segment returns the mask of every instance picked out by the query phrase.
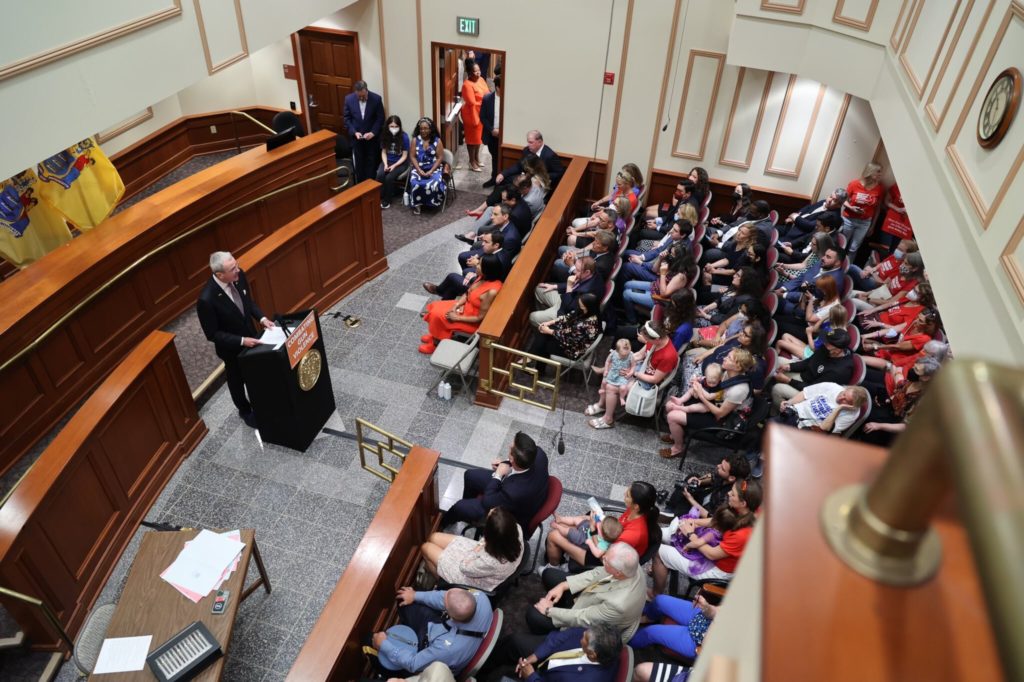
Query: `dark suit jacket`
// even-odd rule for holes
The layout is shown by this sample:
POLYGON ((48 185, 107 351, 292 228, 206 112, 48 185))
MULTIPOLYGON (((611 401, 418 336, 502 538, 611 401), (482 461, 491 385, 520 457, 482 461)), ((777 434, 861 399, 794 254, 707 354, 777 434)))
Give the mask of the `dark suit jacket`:
POLYGON ((548 459, 546 453, 538 446, 534 465, 527 471, 513 475, 501 480, 492 477, 488 482, 480 502, 486 511, 499 505, 513 514, 520 525, 525 529, 534 515, 538 512, 546 499, 548 488, 548 459))
POLYGON ((492 91, 483 97, 480 112, 480 117, 483 127, 482 139, 483 143, 489 145, 493 142, 497 142, 491 132, 494 128, 495 108, 495 93, 492 91))
POLYGON ((605 281, 599 274, 595 273, 595 275, 591 277, 571 291, 566 291, 567 287, 566 283, 558 284, 559 289, 562 293, 562 302, 557 315, 563 315, 577 308, 578 299, 583 295, 587 293, 592 293, 600 300, 603 296, 605 292, 605 281))
MULTIPOLYGON (((616 661, 607 665, 572 665, 560 666, 550 670, 544 668, 527 678, 527 682, 559 682, 571 680, 575 682, 611 682, 616 679, 619 663, 616 661)), ((578 649, 585 629, 581 627, 572 627, 564 630, 552 632, 537 649, 533 652, 538 661, 544 661, 554 653, 578 649)))
POLYGON ((808 205, 799 210, 797 216, 792 224, 780 229, 780 241, 791 241, 804 235, 812 233, 815 230, 817 221, 830 213, 839 214, 838 210, 824 210, 811 214, 824 204, 826 200, 824 200, 808 205))
POLYGON ((532 213, 528 205, 523 198, 519 198, 516 203, 512 208, 510 214, 510 222, 515 226, 520 236, 528 233, 532 227, 532 213))
MULTIPOLYGON (((553 186, 557 184, 564 172, 561 162, 551 148, 545 145, 541 150, 540 157, 544 163, 553 186)), ((506 180, 512 180, 517 175, 523 172, 522 160, 530 153, 529 147, 523 147, 521 158, 517 163, 501 172, 506 180)))
POLYGON ((381 96, 372 92, 368 92, 365 117, 360 115, 360 108, 357 94, 353 92, 345 97, 344 103, 343 118, 351 140, 355 141, 354 132, 364 133, 372 132, 375 138, 379 138, 384 120, 384 109, 381 96))
POLYGON ((228 360, 233 359, 243 350, 242 337, 258 337, 257 326, 253 321, 259 321, 265 315, 252 298, 245 272, 240 272, 236 283, 246 314, 243 316, 235 305, 212 276, 208 280, 197 302, 196 308, 201 326, 206 337, 215 344, 216 354, 222 359, 228 360))
POLYGON ((597 273, 603 281, 608 282, 618 254, 613 250, 599 254, 589 251, 589 255, 594 258, 597 273))

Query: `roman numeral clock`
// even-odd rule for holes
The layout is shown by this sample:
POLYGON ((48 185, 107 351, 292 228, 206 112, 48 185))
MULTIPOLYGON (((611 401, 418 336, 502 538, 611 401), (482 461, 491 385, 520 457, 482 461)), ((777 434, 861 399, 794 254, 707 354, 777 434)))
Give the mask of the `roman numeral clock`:
POLYGON ((986 149, 992 149, 1002 141, 1016 114, 1020 103, 1022 84, 1022 74, 1017 68, 1011 67, 1001 72, 992 83, 982 103, 979 113, 977 125, 977 137, 979 145, 986 149))

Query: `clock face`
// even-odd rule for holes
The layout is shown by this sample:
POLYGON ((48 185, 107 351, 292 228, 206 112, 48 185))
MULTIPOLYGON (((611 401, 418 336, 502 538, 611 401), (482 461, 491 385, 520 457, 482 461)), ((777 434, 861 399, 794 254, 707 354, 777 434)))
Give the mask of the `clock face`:
POLYGON ((977 125, 977 138, 982 147, 989 148, 996 146, 1005 134, 1016 112, 1020 97, 1021 75, 1017 69, 1009 68, 1000 73, 990 87, 982 103, 979 113, 977 125))

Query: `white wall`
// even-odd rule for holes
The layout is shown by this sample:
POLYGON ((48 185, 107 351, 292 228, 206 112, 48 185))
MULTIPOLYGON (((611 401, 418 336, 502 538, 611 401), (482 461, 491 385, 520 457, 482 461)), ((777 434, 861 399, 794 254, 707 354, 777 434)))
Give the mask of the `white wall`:
POLYGON ((384 95, 381 59, 379 24, 376 0, 360 0, 332 14, 311 23, 312 26, 358 32, 360 68, 362 77, 372 91, 384 95))

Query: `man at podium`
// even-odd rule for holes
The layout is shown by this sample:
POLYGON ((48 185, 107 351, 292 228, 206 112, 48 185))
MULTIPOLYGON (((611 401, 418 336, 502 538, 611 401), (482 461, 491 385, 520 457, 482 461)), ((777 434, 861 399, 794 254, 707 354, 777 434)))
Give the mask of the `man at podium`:
POLYGON ((246 395, 238 358, 240 351, 260 344, 255 320, 266 329, 274 328, 274 323, 266 318, 251 296, 247 280, 231 253, 222 251, 211 254, 209 263, 212 273, 197 302, 197 314, 205 336, 214 343, 216 355, 224 361, 227 382, 232 399, 243 421, 254 429, 256 424, 251 405, 246 395))

